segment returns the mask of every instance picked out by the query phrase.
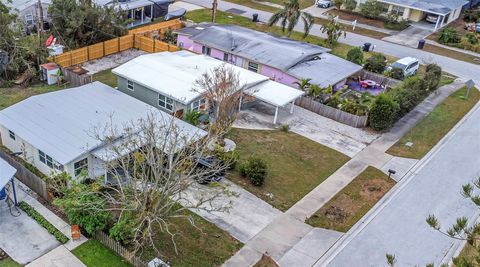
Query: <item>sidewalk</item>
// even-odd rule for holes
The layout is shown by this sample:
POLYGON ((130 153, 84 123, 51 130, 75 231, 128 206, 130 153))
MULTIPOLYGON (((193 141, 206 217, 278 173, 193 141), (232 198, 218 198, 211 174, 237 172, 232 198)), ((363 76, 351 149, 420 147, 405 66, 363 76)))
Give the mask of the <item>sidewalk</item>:
MULTIPOLYGON (((363 150, 299 201, 282 215, 277 218, 254 237, 246 243, 244 247, 226 262, 223 266, 251 266, 260 259, 261 255, 266 252, 277 262, 292 262, 291 258, 285 256, 289 253, 295 255, 291 250, 299 250, 299 246, 304 246, 305 240, 312 227, 303 222, 311 216, 364 170, 370 165, 387 172, 392 163, 402 165, 402 175, 408 175, 410 170, 416 166, 417 161, 401 160, 384 152, 394 144, 407 132, 453 92, 464 86, 463 81, 457 81, 453 83, 439 88, 436 93, 432 94, 428 97, 413 110, 396 123, 393 128, 363 150)), ((338 238, 332 238, 320 239, 324 246, 320 249, 310 250, 309 255, 303 255, 309 259, 314 258, 318 259, 330 249, 341 236, 340 232, 338 238)), ((303 263, 298 262, 298 266, 308 266, 303 263)), ((395 179, 400 181, 402 176, 395 179)))

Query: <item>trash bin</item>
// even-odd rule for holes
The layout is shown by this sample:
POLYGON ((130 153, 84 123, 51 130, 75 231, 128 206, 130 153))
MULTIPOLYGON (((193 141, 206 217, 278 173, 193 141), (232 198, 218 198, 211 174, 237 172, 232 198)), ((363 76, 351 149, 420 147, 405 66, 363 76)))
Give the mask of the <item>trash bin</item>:
POLYGON ((259 14, 255 13, 253 15, 252 21, 254 22, 258 22, 258 15, 259 14))
POLYGON ((371 44, 372 43, 364 43, 363 47, 363 51, 366 52, 368 52, 370 50, 371 44))
POLYGON ((424 39, 420 39, 422 40, 419 40, 418 47, 416 48, 420 49, 423 49, 425 45, 425 41, 426 42, 424 39))
POLYGON ((6 198, 6 192, 5 188, 2 188, 0 191, 0 200, 2 200, 6 198))

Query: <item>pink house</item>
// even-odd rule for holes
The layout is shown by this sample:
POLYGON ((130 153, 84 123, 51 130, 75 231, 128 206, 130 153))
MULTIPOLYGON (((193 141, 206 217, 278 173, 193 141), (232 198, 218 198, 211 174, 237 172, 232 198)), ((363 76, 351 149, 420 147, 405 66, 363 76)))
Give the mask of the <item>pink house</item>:
POLYGON ((199 54, 204 54, 264 75, 275 81, 289 86, 296 87, 294 83, 303 78, 310 78, 312 83, 325 87, 331 85, 339 87, 344 85, 348 77, 360 71, 362 67, 331 54, 329 49, 308 43, 294 40, 288 38, 265 33, 234 25, 227 25, 207 23, 202 23, 175 31, 178 35, 177 44, 181 48, 189 50, 199 54))

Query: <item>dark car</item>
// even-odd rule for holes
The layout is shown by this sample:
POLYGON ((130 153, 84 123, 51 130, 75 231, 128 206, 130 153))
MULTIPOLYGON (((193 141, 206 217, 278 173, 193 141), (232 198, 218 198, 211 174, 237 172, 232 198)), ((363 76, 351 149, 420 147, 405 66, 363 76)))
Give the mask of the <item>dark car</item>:
POLYGON ((195 178, 198 183, 203 184, 208 184, 213 181, 218 182, 224 178, 226 174, 226 169, 223 165, 223 162, 215 157, 210 157, 198 158, 196 168, 199 176, 195 178))

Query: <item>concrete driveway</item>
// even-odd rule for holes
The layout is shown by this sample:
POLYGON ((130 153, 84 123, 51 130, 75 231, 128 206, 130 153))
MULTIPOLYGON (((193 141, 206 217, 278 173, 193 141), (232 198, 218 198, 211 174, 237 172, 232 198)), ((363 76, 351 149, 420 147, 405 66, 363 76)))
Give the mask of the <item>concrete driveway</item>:
POLYGON ((413 25, 402 31, 397 34, 383 38, 382 40, 398 44, 415 48, 417 48, 418 44, 420 40, 425 38, 433 32, 433 30, 426 29, 423 27, 418 27, 413 25))
MULTIPOLYGON (((219 183, 232 193, 231 195, 225 195, 216 198, 212 201, 204 204, 201 209, 192 209, 192 211, 229 233, 235 238, 244 243, 248 241, 257 234, 278 216, 282 214, 282 212, 274 208, 269 204, 228 180, 224 180, 219 183), (210 210, 219 210, 227 207, 229 211, 207 211, 210 210)), ((220 187, 213 187, 197 184, 190 187, 183 202, 190 201, 197 204, 199 199, 206 199, 213 195, 216 190, 220 190, 220 187)))
POLYGON ((480 140, 477 136, 480 132, 480 104, 477 104, 470 116, 460 123, 457 128, 421 161, 408 177, 404 178, 386 197, 344 236, 328 255, 319 261, 315 266, 386 266, 385 253, 395 254, 397 259, 397 266, 423 266, 429 263, 439 266, 443 263, 448 263, 458 250, 463 242, 445 236, 430 228, 424 221, 429 214, 435 214, 438 218, 444 231, 450 227, 458 217, 466 216, 471 223, 478 217, 479 211, 477 207, 460 195, 461 186, 477 178, 480 172, 480 158, 477 154, 480 150, 480 140))
POLYGON ((22 211, 18 217, 13 217, 10 213, 5 201, 0 201, 0 248, 4 250, 13 260, 23 265, 24 265, 34 260, 60 245, 60 243, 41 226, 34 220, 28 216, 22 211))

